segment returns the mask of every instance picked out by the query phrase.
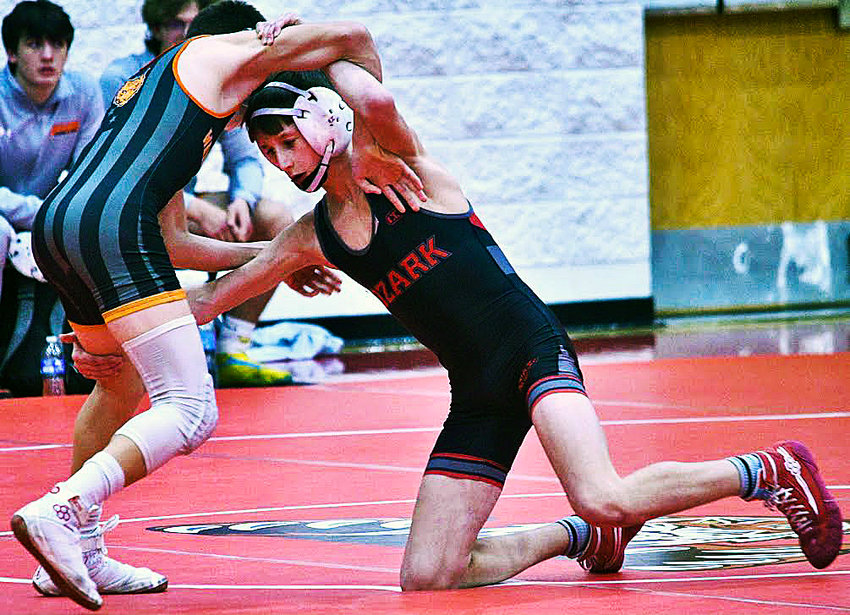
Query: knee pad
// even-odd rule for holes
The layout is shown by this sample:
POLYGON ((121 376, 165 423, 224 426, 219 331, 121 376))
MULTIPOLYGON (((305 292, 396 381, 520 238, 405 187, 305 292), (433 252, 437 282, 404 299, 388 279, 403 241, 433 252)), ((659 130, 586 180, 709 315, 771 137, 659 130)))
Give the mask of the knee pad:
POLYGON ((186 450, 180 452, 187 454, 195 450, 211 436, 217 426, 219 415, 215 396, 213 379, 211 375, 207 372, 204 387, 204 400, 197 421, 184 435, 186 439, 186 450))
POLYGON ((218 413, 212 379, 208 372, 198 329, 193 318, 186 316, 169 322, 126 342, 122 347, 142 378, 151 402, 150 409, 134 416, 115 433, 131 440, 142 452, 148 474, 178 454, 189 454, 208 439, 217 425, 218 413))

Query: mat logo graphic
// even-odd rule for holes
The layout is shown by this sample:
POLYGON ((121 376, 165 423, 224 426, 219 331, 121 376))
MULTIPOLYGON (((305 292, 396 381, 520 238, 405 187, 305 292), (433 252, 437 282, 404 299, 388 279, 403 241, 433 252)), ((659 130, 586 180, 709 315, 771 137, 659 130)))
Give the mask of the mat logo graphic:
MULTIPOLYGON (((739 568, 806 561, 794 535, 784 518, 764 517, 679 517, 671 516, 648 521, 628 546, 624 568, 635 570, 669 571, 673 570, 692 571, 739 568)), ((372 518, 311 521, 259 521, 149 527, 150 531, 209 536, 257 536, 403 547, 410 527, 410 519, 386 519, 372 518)), ((481 537, 511 534, 545 525, 537 523, 483 529, 481 537)), ((850 522, 844 521, 844 534, 850 534, 850 522)), ((841 554, 848 553, 850 549, 842 549, 841 554)))

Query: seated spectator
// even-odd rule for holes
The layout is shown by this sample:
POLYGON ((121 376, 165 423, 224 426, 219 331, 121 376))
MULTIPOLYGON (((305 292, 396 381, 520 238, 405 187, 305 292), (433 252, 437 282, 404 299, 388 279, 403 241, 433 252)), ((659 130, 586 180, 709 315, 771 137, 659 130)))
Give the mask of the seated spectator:
POLYGON ((6 263, 10 245, 18 232, 31 230, 33 219, 42 201, 57 183, 61 173, 69 167, 95 133, 103 117, 103 107, 96 81, 88 75, 64 70, 74 32, 70 19, 61 7, 47 0, 27 0, 18 3, 2 21, 2 40, 8 59, 6 67, 0 73, 0 270, 6 263))
MULTIPOLYGON (((262 198, 263 168, 257 151, 250 141, 245 130, 241 128, 231 131, 225 131, 219 139, 223 156, 223 171, 230 181, 226 195, 196 193, 197 177, 185 189, 186 210, 190 230, 198 234, 226 241, 251 241, 270 240, 293 221, 293 216, 285 204, 262 198)), ((107 66, 100 79, 104 105, 108 109, 115 94, 126 81, 163 51, 185 39, 188 27, 199 11, 211 4, 213 0, 145 0, 142 6, 142 17, 148 29, 144 52, 116 59, 107 66)), ((216 359, 219 387, 274 386, 291 382, 291 375, 287 371, 272 369, 249 360, 246 353, 251 343, 251 336, 262 313, 273 292, 250 300, 224 315, 218 336, 216 359)))
MULTIPOLYGON (((66 12, 58 5, 46 0, 18 2, 2 22, 2 39, 8 62, 0 71, 0 294, 6 276, 6 296, 0 297, 0 380, 16 396, 40 395, 39 355, 46 335, 58 333, 62 326, 62 315, 56 293, 52 288, 30 278, 42 279, 31 257, 28 241, 34 218, 43 200, 58 182, 61 175, 81 153, 96 131, 103 116, 102 99, 95 79, 86 74, 64 70, 75 31, 66 12), (23 275, 5 265, 11 261, 23 275)), ((88 384, 74 381, 69 373, 69 391, 82 392, 88 384)))

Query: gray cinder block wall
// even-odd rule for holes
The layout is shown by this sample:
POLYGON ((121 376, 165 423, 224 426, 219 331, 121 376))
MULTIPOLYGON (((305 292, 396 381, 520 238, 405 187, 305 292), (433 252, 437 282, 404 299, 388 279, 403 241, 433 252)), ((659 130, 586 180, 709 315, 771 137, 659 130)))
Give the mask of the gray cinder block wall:
MULTIPOLYGON (((355 2, 293 0, 285 3, 263 0, 253 2, 268 18, 294 9, 307 21, 341 19, 362 21, 371 29, 383 59, 385 79, 409 123, 418 131, 425 145, 459 177, 480 218, 498 240, 520 273, 548 303, 647 297, 651 295, 643 20, 643 6, 636 2, 577 0, 360 0, 355 2)), ((98 75, 113 57, 142 50, 145 29, 140 17, 141 0, 60 0, 77 29, 68 67, 98 75)), ((268 309, 265 319, 385 312, 371 295, 349 283, 340 297, 305 300, 286 290, 279 291, 268 309)), ((283 174, 268 166, 265 183, 269 196, 293 202, 298 212, 307 210, 313 202, 293 189, 283 174)), ((201 187, 216 190, 227 185, 212 154, 202 172, 201 187)), ((0 0, 0 13, 7 14, 16 2, 0 0)))

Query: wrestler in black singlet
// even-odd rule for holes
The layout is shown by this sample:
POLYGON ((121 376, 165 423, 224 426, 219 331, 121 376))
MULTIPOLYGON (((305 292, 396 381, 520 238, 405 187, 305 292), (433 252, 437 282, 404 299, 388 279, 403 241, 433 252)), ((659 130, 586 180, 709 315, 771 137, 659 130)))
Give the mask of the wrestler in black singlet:
POLYGON ((346 247, 332 227, 324 198, 315 208, 315 230, 326 259, 376 295, 388 309, 416 338, 435 353, 449 373, 452 396, 450 411, 425 472, 481 480, 501 487, 531 423, 529 409, 542 397, 554 391, 585 392, 576 354, 567 334, 553 313, 516 274, 505 256, 471 209, 465 214, 451 215, 426 211, 399 213, 383 195, 367 194, 367 198, 378 227, 368 247, 357 252, 346 247))
POLYGON ((133 76, 117 93, 99 129, 66 178, 45 200, 35 219, 33 230, 33 251, 40 270, 57 289, 71 323, 95 326, 113 318, 146 306, 184 296, 167 253, 157 217, 172 196, 197 173, 205 156, 233 114, 215 115, 199 106, 183 89, 175 73, 176 60, 189 41, 168 50, 133 76))

